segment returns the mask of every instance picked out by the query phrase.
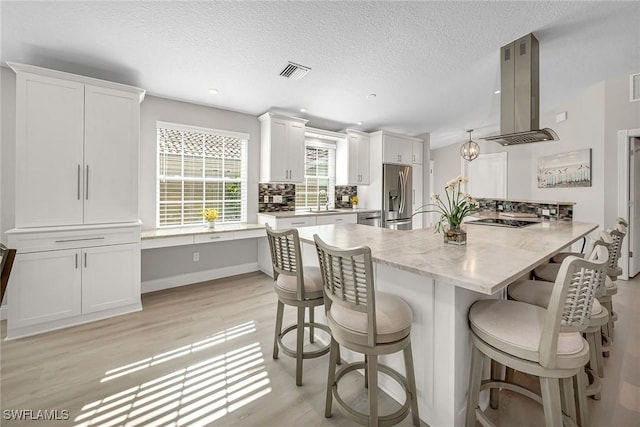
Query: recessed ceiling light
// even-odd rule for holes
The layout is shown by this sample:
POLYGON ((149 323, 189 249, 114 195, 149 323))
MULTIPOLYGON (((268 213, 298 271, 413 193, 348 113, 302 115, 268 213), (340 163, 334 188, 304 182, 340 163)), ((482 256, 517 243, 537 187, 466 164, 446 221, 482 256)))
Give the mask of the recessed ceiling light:
POLYGON ((301 107, 300 112, 304 112, 303 113, 307 111, 307 109, 306 108, 302 108, 301 107))
POLYGON ((371 93, 366 96, 367 101, 368 100, 374 100, 377 96, 377 94, 375 93, 371 93))
POLYGON ((494 94, 499 94, 502 92, 500 90, 496 90, 495 92, 494 90, 494 94))
POLYGON ((209 89, 208 92, 212 95, 216 95, 220 92, 217 89, 213 88, 209 89))
POLYGON ((358 126, 362 126, 363 124, 363 122, 358 122, 356 123, 358 126))

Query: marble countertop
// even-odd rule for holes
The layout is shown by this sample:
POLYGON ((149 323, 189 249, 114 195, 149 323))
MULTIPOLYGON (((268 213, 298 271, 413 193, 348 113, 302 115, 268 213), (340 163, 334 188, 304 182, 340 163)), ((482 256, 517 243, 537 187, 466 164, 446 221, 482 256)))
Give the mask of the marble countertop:
POLYGON ((435 233, 433 228, 399 231, 354 224, 342 224, 305 227, 298 230, 302 241, 312 244, 315 233, 328 244, 345 248, 367 245, 371 248, 373 261, 484 294, 494 294, 547 260, 567 246, 596 229, 598 225, 589 223, 548 221, 517 229, 476 225, 467 225, 467 245, 457 246, 444 243, 442 234, 435 233))
POLYGON ((202 225, 185 227, 169 228, 145 230, 141 231, 141 239, 166 238, 166 237, 185 236, 203 234, 219 233, 261 229, 265 229, 264 225, 248 223, 236 223, 234 224, 218 224, 212 229, 206 225, 202 225))
POLYGON ((360 208, 356 209, 348 208, 341 208, 339 209, 331 209, 328 211, 289 211, 267 212, 258 212, 258 215, 264 215, 271 216, 277 218, 285 218, 304 217, 308 216, 329 215, 336 215, 353 213, 357 213, 380 212, 380 209, 374 209, 360 208))

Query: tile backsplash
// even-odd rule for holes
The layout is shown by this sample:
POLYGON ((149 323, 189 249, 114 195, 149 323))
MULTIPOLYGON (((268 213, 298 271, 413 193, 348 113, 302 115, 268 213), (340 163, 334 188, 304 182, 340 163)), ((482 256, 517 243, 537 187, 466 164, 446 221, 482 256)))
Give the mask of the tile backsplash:
POLYGON ((573 203, 551 202, 521 201, 512 201, 501 199, 492 199, 478 198, 477 200, 481 211, 509 212, 528 213, 535 214, 542 219, 553 219, 563 221, 572 221, 573 215, 573 203))
POLYGON ((357 186, 335 186, 335 208, 348 208, 353 207, 350 200, 351 196, 357 195, 357 186))
POLYGON ((258 192, 259 196, 258 206, 259 212, 291 211, 295 210, 295 184, 284 184, 260 183, 258 192))
MULTIPOLYGON (((264 183, 260 183, 258 193, 259 197, 258 204, 258 212, 264 212, 291 211, 295 210, 295 184, 264 183)), ((357 186, 335 186, 335 208, 350 208, 352 205, 350 199, 352 195, 357 195, 357 186)))

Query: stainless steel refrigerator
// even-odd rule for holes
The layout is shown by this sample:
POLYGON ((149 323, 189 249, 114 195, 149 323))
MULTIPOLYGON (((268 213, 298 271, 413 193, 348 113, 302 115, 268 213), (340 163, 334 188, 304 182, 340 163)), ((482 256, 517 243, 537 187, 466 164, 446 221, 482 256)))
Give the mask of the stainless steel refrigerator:
POLYGON ((383 227, 392 229, 403 230, 411 230, 412 226, 412 171, 411 166, 406 166, 390 164, 383 164, 382 224, 383 227))

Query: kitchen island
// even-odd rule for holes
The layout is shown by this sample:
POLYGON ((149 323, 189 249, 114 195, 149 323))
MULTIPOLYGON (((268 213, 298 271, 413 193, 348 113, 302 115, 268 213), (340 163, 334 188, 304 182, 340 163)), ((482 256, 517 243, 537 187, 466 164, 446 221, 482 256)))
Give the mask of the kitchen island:
MULTIPOLYGON (((414 314, 412 329, 412 344, 421 419, 431 426, 456 426, 464 424, 467 383, 470 354, 470 342, 467 315, 470 305, 480 298, 501 298, 503 289, 512 282, 546 261, 552 256, 597 228, 596 224, 577 222, 548 221, 518 229, 467 225, 467 246, 446 245, 442 236, 431 229, 400 231, 350 224, 303 227, 298 230, 303 244, 303 254, 306 263, 317 263, 312 235, 317 234, 328 244, 344 248, 366 245, 372 249, 376 289, 397 294, 410 304, 414 314)), ((380 380, 381 387, 400 402, 404 400, 404 393, 393 381, 380 380)), ((401 354, 381 357, 381 362, 404 372, 401 354)), ((343 357, 349 359, 354 356, 345 351, 343 357)))

